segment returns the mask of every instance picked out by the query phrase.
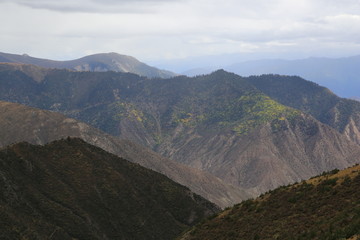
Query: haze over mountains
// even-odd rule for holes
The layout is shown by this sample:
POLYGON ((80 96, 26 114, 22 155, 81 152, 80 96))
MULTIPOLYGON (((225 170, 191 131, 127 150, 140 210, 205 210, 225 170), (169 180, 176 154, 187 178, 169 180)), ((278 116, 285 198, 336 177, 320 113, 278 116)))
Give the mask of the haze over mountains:
MULTIPOLYGON (((218 71, 209 75, 192 78, 181 76, 170 79, 149 79, 128 73, 102 72, 77 72, 65 70, 48 70, 41 81, 31 78, 38 71, 23 71, 13 64, 2 64, 0 75, 1 86, 0 93, 1 100, 16 102, 40 108, 59 111, 71 117, 81 120, 106 132, 124 139, 128 139, 151 148, 164 156, 212 174, 233 185, 244 188, 253 193, 260 193, 278 186, 305 179, 326 170, 347 167, 359 161, 359 145, 356 144, 358 125, 351 123, 357 119, 358 101, 342 102, 343 107, 333 108, 331 104, 325 109, 315 107, 312 111, 301 112, 301 100, 306 98, 307 89, 299 91, 300 99, 292 99, 300 106, 298 110, 287 106, 287 101, 280 103, 266 95, 259 85, 252 84, 253 78, 245 78, 223 71, 218 71), (334 122, 335 129, 318 121, 319 116, 327 116, 328 122, 334 122), (332 112, 332 108, 334 112, 347 110, 346 114, 321 115, 324 111, 332 112), (346 128, 351 130, 349 134, 344 134, 346 128)), ((278 81, 286 81, 287 77, 269 75, 256 78, 263 79, 265 83, 272 83, 273 77, 278 81)), ((321 93, 315 101, 328 100, 321 93)), ((310 89, 317 91, 317 85, 305 84, 310 89)))
POLYGON ((158 69, 147 65, 130 56, 122 55, 115 53, 103 53, 86 56, 82 58, 74 60, 64 61, 57 61, 45 59, 36 58, 29 56, 25 54, 21 55, 2 53, 0 51, 0 62, 16 63, 36 65, 42 67, 47 68, 70 69, 78 71, 97 71, 104 72, 108 71, 123 72, 128 72, 135 73, 141 76, 154 77, 166 78, 171 77, 177 75, 169 71, 163 70, 158 69))
POLYGON ((268 74, 293 75, 299 76, 307 80, 312 81, 328 88, 339 96, 348 98, 355 97, 359 97, 360 82, 359 80, 360 70, 358 66, 360 65, 360 56, 352 56, 354 57, 334 58, 310 58, 294 60, 274 59, 270 59, 246 61, 238 60, 231 58, 232 63, 217 64, 215 68, 211 65, 186 70, 180 73, 190 76, 193 76, 203 74, 208 74, 217 69, 222 68, 228 71, 244 76, 268 74))
POLYGON ((285 75, 296 75, 308 80, 315 82, 328 88, 338 95, 349 98, 355 96, 359 97, 360 81, 359 82, 360 68, 359 69, 360 61, 360 56, 355 56, 351 57, 330 59, 332 58, 312 58, 296 60, 263 60, 234 64, 226 67, 226 70, 245 76, 254 75, 267 74, 271 73, 285 75))
POLYGON ((221 68, 227 71, 235 73, 241 76, 246 76, 268 74, 295 75, 314 82, 326 87, 341 97, 354 98, 359 98, 360 81, 358 81, 360 60, 360 56, 347 57, 341 58, 310 58, 294 60, 274 59, 253 60, 243 61, 244 57, 236 55, 229 55, 198 58, 191 60, 193 67, 188 62, 184 60, 161 62, 154 62, 155 65, 173 67, 177 73, 172 72, 151 67, 146 64, 139 61, 133 57, 114 53, 103 53, 86 56, 78 59, 66 61, 58 61, 31 57, 25 54, 20 55, 4 53, 0 53, 0 62, 30 64, 48 68, 70 69, 78 71, 104 71, 127 72, 133 73, 151 78, 155 77, 168 78, 175 76, 179 73, 189 76, 208 74, 221 68), (193 66, 199 66, 195 68, 193 66))

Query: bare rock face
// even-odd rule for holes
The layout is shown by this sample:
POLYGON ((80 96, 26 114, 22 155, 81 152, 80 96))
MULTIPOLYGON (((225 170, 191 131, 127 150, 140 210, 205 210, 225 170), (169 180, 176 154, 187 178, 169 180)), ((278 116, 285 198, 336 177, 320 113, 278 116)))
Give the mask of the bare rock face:
POLYGON ((351 118, 346 126, 344 130, 344 134, 348 139, 353 141, 360 145, 360 125, 359 123, 355 121, 351 118))
POLYGON ((354 164, 360 162, 360 147, 335 130, 308 115, 302 114, 291 122, 287 120, 280 120, 262 125, 245 136, 237 136, 230 132, 216 132, 209 134, 199 132, 195 133, 183 134, 181 139, 174 140, 175 144, 165 146, 158 151, 168 157, 190 166, 212 173, 227 182, 259 194, 279 186, 299 181, 335 168, 341 169, 354 164))
POLYGON ((5 146, 14 143, 24 141, 35 144, 44 144, 59 139, 68 137, 68 136, 81 138, 87 142, 119 156, 165 175, 177 182, 188 187, 196 193, 215 203, 221 207, 228 207, 254 195, 224 182, 208 173, 192 168, 168 159, 142 146, 126 140, 120 140, 102 132, 86 124, 67 117, 59 113, 52 112, 24 106, 19 104, 4 102, 0 102, 0 123, 2 127, 0 129, 0 146, 5 146))

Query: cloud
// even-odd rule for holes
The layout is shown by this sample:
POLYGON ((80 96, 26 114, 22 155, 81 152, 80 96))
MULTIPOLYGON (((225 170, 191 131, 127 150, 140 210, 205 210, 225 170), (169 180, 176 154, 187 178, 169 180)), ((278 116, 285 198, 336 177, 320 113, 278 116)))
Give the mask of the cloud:
POLYGON ((169 58, 238 52, 273 52, 284 51, 309 52, 322 51, 327 54, 335 49, 353 49, 353 54, 357 53, 360 40, 360 7, 359 0, 251 0, 186 0, 31 0, 0 0, 0 22, 4 22, 0 42, 1 49, 17 50, 31 54, 48 57, 66 55, 81 56, 88 53, 113 51, 141 58, 169 58))
POLYGON ((52 11, 65 12, 73 12, 96 13, 116 13, 121 12, 125 13, 134 12, 149 12, 156 11, 156 8, 161 4, 168 4, 174 2, 180 2, 184 0, 60 0, 62 1, 54 0, 0 0, 0 2, 9 2, 28 7, 35 9, 43 9, 52 11))

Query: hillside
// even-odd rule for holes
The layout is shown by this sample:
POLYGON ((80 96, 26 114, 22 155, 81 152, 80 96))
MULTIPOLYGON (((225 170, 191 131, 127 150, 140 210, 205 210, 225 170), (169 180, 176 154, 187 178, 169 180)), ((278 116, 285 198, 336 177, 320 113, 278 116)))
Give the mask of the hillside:
POLYGON ((128 160, 161 173, 173 180, 188 187, 194 192, 210 200, 223 208, 232 205, 250 197, 252 194, 224 182, 210 174, 196 169, 191 168, 161 156, 147 148, 127 140, 121 140, 104 133, 81 122, 68 118, 61 114, 33 108, 18 104, 6 102, 0 102, 0 142, 0 147, 4 147, 13 143, 24 141, 34 144, 45 144, 68 136, 81 138, 87 142, 128 160))
POLYGON ((37 146, 26 143, 19 143, 0 150, 0 163, 1 167, 0 194, 0 233, 8 239, 126 239, 172 239, 177 235, 187 226, 192 225, 204 217, 218 211, 216 206, 187 189, 162 175, 127 161, 86 143, 79 139, 69 139, 56 141, 43 146, 37 146))
POLYGON ((209 219, 194 227, 180 239, 187 240, 205 239, 210 240, 241 239, 245 240, 262 239, 315 239, 319 240, 344 239, 360 240, 360 166, 356 166, 342 171, 335 170, 318 177, 293 185, 279 188, 263 195, 257 199, 245 201, 209 219))
POLYGON ((208 75, 191 78, 181 76, 169 79, 147 79, 131 74, 109 72, 105 73, 73 72, 62 70, 54 70, 47 74, 44 80, 39 83, 19 71, 5 70, 0 73, 0 98, 7 101, 18 102, 40 108, 59 111, 69 116, 80 120, 121 138, 130 140, 151 148, 162 155, 195 168, 208 172, 231 184, 256 194, 272 189, 278 186, 305 179, 333 168, 344 168, 359 162, 360 147, 335 130, 298 110, 285 106, 266 95, 242 77, 220 70, 208 75))
POLYGON ((282 104, 298 109, 311 115, 320 121, 331 126, 347 136, 347 138, 359 144, 360 144, 360 103, 353 100, 341 98, 332 93, 326 88, 320 86, 314 83, 303 79, 299 77, 294 77, 274 75, 264 75, 260 76, 254 76, 247 78, 248 82, 282 104))
POLYGON ((66 61, 57 61, 45 59, 36 58, 26 55, 20 55, 4 53, 0 53, 0 62, 11 63, 28 64, 35 65, 46 68, 52 68, 65 69, 63 68, 79 71, 98 71, 103 72, 107 71, 124 72, 128 72, 137 74, 141 76, 166 78, 171 77, 177 75, 169 71, 161 70, 147 65, 139 61, 133 57, 119 54, 115 53, 102 53, 86 56, 78 59, 66 61))

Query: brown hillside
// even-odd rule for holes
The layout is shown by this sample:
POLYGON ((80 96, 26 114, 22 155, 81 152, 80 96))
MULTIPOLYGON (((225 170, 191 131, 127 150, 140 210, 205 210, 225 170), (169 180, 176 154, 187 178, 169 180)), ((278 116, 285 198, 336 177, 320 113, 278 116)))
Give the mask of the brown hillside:
POLYGON ((187 240, 205 239, 210 240, 241 239, 245 240, 262 239, 314 239, 318 240, 353 239, 359 239, 360 231, 360 166, 356 166, 342 171, 335 170, 318 177, 290 186, 279 188, 254 200, 247 200, 209 219, 193 228, 180 239, 187 240))

